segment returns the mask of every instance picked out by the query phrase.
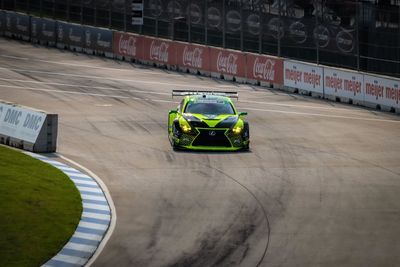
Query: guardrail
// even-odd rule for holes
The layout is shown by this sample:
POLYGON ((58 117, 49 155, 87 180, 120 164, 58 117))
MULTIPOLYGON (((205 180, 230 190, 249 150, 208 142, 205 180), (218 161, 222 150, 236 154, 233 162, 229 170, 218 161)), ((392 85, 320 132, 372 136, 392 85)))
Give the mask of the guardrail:
POLYGON ((58 118, 58 114, 49 114, 45 112, 25 107, 20 106, 10 103, 0 101, 0 143, 11 146, 34 152, 55 152, 57 140, 58 118))
POLYGON ((400 113, 400 79, 389 77, 313 64, 265 55, 181 42, 98 28, 35 17, 8 11, 0 12, 0 33, 6 36, 58 47, 64 49, 102 55, 109 57, 162 67, 169 69, 241 82, 254 84, 296 92, 322 98, 379 109, 392 112, 400 113))

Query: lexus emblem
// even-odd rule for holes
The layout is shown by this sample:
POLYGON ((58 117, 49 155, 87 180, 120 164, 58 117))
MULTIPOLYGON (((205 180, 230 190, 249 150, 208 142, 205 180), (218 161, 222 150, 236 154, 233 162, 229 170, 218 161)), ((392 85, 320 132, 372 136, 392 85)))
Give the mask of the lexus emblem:
POLYGON ((214 131, 210 131, 209 134, 211 136, 215 136, 216 134, 216 132, 214 131))

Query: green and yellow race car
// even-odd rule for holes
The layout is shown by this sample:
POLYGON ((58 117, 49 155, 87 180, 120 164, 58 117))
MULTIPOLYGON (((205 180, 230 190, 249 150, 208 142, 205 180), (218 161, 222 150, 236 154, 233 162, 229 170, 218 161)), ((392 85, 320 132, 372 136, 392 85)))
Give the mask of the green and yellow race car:
POLYGON ((184 96, 177 109, 169 111, 168 124, 168 136, 171 144, 174 149, 213 150, 231 151, 240 150, 248 150, 250 141, 249 128, 249 123, 243 119, 247 112, 238 112, 230 98, 238 98, 238 92, 202 91, 172 90, 172 96, 184 96))

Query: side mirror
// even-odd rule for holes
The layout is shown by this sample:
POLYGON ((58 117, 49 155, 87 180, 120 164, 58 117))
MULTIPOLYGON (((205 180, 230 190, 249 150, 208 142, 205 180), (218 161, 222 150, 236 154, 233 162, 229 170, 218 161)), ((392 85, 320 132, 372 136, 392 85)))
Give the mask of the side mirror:
POLYGON ((239 112, 239 116, 245 116, 249 114, 246 112, 239 112))
POLYGON ((177 114, 177 110, 175 109, 176 110, 171 110, 170 109, 169 114, 177 114))

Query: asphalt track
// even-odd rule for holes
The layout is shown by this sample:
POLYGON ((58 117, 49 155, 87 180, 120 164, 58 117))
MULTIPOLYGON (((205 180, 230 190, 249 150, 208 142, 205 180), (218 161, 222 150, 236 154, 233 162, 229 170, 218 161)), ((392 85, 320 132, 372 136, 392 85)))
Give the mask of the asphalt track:
POLYGON ((233 84, 226 82, 54 49, 36 47, 29 44, 0 39, 0 98, 9 101, 59 114, 59 133, 58 152, 90 169, 100 177, 108 187, 116 207, 118 219, 112 236, 93 266, 400 266, 400 117, 395 115, 246 85, 233 84), (246 153, 173 152, 167 139, 166 128, 167 112, 176 106, 179 99, 171 99, 171 89, 238 89, 240 97, 237 106, 239 110, 248 112, 251 132, 251 151, 246 153))

